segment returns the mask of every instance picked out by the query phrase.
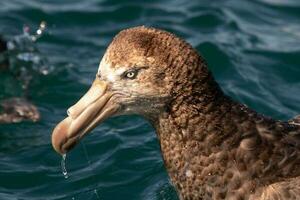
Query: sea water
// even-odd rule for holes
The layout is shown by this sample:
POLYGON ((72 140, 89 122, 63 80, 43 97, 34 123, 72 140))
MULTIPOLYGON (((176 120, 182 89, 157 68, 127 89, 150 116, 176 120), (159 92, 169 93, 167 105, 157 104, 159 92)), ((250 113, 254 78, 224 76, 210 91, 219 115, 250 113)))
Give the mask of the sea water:
MULTIPOLYGON (((62 173, 65 179, 69 178, 68 172, 66 166, 66 162, 67 154, 63 154, 62 156, 61 163, 61 167, 62 173)), ((81 142, 85 157, 87 161, 88 165, 88 167, 93 174, 94 176, 95 174, 92 168, 91 167, 91 162, 89 158, 88 153, 85 146, 83 142, 81 142)), ((97 188, 96 188, 94 189, 93 190, 93 197, 94 195, 97 200, 100 200, 100 196, 99 196, 97 188)), ((72 200, 75 200, 75 197, 72 197, 72 200)))
MULTIPOLYGON (((189 1, 183 0, 169 1, 155 0, 151 1, 109 0, 40 1, 34 0, 0 0, 0 33, 4 38, 11 39, 22 33, 23 23, 32 28, 31 35, 35 34, 41 20, 47 20, 46 34, 32 44, 39 52, 34 51, 41 59, 37 60, 36 56, 30 57, 32 45, 15 45, 16 55, 25 55, 23 61, 10 55, 10 60, 19 60, 13 63, 14 73, 21 72, 23 65, 33 78, 28 87, 30 100, 37 105, 42 114, 41 122, 4 125, 0 125, 0 200, 28 199, 32 200, 49 199, 53 200, 88 199, 95 200, 94 187, 103 200, 115 199, 130 200, 176 200, 176 194, 173 190, 164 167, 159 145, 153 127, 142 118, 134 116, 122 116, 107 120, 85 137, 85 143, 92 163, 91 167, 97 176, 92 177, 81 148, 77 147, 67 155, 66 166, 69 178, 65 179, 61 172, 61 156, 57 156, 49 141, 49 135, 57 122, 64 118, 66 109, 80 98, 90 85, 97 71, 100 60, 113 37, 122 29, 138 25, 152 26, 168 30, 191 43, 206 59, 213 74, 226 94, 256 110, 277 119, 286 120, 300 113, 299 107, 300 97, 299 93, 300 61, 300 0, 280 0, 210 1, 189 1), (43 66, 50 67, 44 73, 43 66)), ((0 74, 0 97, 6 98, 19 93, 20 81, 10 78, 10 74, 0 74)))

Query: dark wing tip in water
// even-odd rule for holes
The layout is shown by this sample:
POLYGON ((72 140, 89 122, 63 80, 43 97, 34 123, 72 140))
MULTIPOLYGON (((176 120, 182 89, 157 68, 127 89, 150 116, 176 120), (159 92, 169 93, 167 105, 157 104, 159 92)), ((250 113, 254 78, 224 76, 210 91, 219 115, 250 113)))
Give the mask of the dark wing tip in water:
MULTIPOLYGON (((3 52, 7 51, 7 43, 0 34, 0 55, 3 52)), ((5 57, 1 58, 0 56, 0 70, 6 70, 8 67, 9 66, 8 59, 5 59, 5 57)))
POLYGON ((24 121, 29 121, 36 122, 40 120, 40 114, 37 108, 31 103, 24 99, 20 98, 11 98, 1 101, 0 103, 2 111, 0 113, 0 123, 16 123, 24 121))
POLYGON ((7 46, 6 42, 0 34, 0 53, 6 51, 7 50, 7 46))

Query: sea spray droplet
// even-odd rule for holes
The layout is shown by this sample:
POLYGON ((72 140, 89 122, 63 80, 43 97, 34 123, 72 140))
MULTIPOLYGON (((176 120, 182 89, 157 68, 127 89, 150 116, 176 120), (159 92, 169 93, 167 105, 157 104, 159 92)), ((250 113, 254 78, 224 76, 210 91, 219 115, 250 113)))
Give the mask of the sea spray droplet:
MULTIPOLYGON (((34 42, 40 38, 44 33, 47 27, 47 23, 44 21, 42 21, 39 26, 40 27, 36 30, 36 34, 35 35, 31 35, 31 40, 34 42)), ((26 32, 24 31, 24 33, 28 33, 26 32)))
POLYGON ((36 32, 37 35, 42 35, 44 32, 46 28, 46 22, 44 21, 42 21, 39 26, 38 30, 36 32))
POLYGON ((66 154, 63 154, 62 157, 61 164, 62 172, 65 178, 68 178, 68 173, 66 169, 66 154))

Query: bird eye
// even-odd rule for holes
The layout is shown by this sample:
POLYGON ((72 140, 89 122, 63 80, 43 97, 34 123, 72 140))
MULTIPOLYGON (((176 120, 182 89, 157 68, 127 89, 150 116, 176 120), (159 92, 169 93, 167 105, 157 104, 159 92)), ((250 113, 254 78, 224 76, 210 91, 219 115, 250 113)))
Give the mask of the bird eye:
POLYGON ((126 72, 124 75, 124 77, 130 79, 134 79, 137 75, 137 70, 133 70, 126 72))

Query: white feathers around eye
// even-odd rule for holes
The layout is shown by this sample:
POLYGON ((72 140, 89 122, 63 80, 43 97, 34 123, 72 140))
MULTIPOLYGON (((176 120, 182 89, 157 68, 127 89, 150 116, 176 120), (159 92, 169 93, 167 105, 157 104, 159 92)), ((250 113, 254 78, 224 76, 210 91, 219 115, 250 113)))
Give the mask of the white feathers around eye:
POLYGON ((121 73, 122 75, 125 71, 126 70, 125 67, 120 67, 116 66, 113 68, 110 63, 106 62, 103 58, 99 65, 98 72, 104 80, 106 80, 110 82, 114 82, 120 79, 121 73))

